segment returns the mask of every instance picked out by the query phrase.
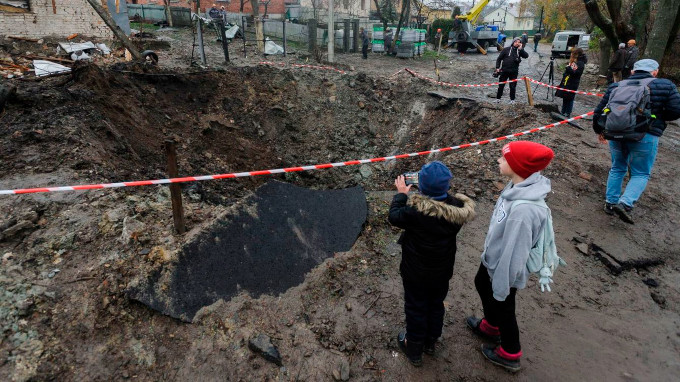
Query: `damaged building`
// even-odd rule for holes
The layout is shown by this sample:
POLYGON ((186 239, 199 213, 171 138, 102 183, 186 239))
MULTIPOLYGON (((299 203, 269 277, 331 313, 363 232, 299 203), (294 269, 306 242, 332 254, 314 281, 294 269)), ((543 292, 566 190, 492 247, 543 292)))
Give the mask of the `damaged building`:
MULTIPOLYGON (((112 38, 113 34, 103 21, 86 0, 0 0, 0 36, 14 36, 28 38, 39 38, 49 36, 68 36, 74 34, 102 38, 112 38)), ((117 23, 127 35, 130 31, 127 8, 125 0, 101 0, 102 4, 109 12, 117 23)))

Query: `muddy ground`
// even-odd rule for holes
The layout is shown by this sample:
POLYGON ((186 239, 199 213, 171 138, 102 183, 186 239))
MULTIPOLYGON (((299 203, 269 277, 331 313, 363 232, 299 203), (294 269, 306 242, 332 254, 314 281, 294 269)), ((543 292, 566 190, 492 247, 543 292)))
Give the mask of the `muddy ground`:
MULTIPOLYGON (((502 145, 492 144, 428 157, 318 171, 185 184, 182 188, 189 234, 174 235, 168 187, 154 186, 94 191, 0 197, 0 324, 0 380, 330 380, 349 376, 349 380, 598 380, 653 381, 675 380, 680 373, 680 240, 677 191, 680 174, 677 126, 670 126, 662 140, 652 179, 635 212, 636 225, 628 225, 601 212, 610 157, 584 120, 585 132, 565 125, 526 137, 554 148, 557 157, 545 172, 554 184, 548 202, 552 208, 559 252, 569 264, 557 272, 553 293, 540 293, 535 279, 519 294, 517 304, 524 355, 521 372, 513 376, 485 362, 479 350, 481 343, 465 326, 464 317, 481 312, 473 283, 492 207, 504 182, 495 165, 502 145), (352 250, 336 254, 308 273, 303 283, 277 296, 250 297, 246 292, 201 310, 191 325, 168 317, 126 298, 127 286, 169 262, 189 238, 210 227, 217 217, 272 178, 315 189, 334 189, 360 185, 366 189, 369 217, 352 250), (444 333, 435 357, 426 357, 423 369, 413 368, 397 350, 395 336, 404 324, 397 231, 385 221, 395 176, 437 158, 453 170, 452 188, 476 200, 479 217, 461 230, 455 269, 447 299, 444 333), (268 362, 248 349, 248 340, 258 334, 266 334, 282 354, 282 366, 268 362)), ((400 60, 382 56, 338 55, 338 61, 348 74, 255 65, 261 57, 235 60, 233 65, 216 65, 207 72, 188 67, 185 30, 170 33, 171 50, 160 51, 160 68, 126 64, 78 66, 73 75, 37 81, 11 81, 19 89, 0 117, 0 189, 166 178, 163 141, 177 140, 180 175, 199 175, 295 166, 404 153, 481 140, 547 124, 555 104, 545 100, 545 89, 535 93, 542 106, 493 104, 487 96, 496 89, 442 89, 398 71, 405 66, 434 77, 433 59, 400 60), (449 103, 426 93, 433 90, 468 99, 449 103)), ((438 64, 442 80, 457 83, 488 83, 495 56, 447 54, 438 64)), ((548 63, 547 57, 532 55, 520 73, 538 78, 548 63)), ((598 99, 577 95, 575 113, 591 110, 598 99)), ((587 73, 581 89, 592 90, 596 77, 587 73)), ((309 62, 303 53, 285 58, 284 62, 309 62)), ((524 86, 520 83, 517 100, 526 100, 524 86)))

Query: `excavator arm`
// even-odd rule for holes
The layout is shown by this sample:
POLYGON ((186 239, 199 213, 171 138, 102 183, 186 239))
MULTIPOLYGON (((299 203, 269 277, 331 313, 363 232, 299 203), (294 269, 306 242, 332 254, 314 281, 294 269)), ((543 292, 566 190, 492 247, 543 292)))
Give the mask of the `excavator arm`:
POLYGON ((456 16, 456 19, 467 21, 472 25, 475 25, 477 20, 481 16, 481 12, 484 8, 489 2, 489 0, 482 0, 471 8, 469 12, 464 15, 460 15, 456 16))

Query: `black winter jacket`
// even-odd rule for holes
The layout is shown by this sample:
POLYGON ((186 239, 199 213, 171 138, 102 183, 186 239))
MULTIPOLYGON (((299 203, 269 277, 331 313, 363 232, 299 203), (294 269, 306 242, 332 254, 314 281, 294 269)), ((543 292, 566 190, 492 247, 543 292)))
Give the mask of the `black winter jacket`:
MULTIPOLYGON (((583 73, 585 66, 587 62, 587 58, 585 54, 583 54, 578 57, 576 62, 577 68, 576 70, 572 69, 571 66, 567 65, 561 81, 558 87, 565 89, 574 90, 578 90, 580 83, 580 79, 583 73)), ((566 100, 573 100, 575 97, 575 93, 563 91, 559 89, 555 93, 555 97, 560 97, 566 100)))
MULTIPOLYGON (((657 78, 649 84, 651 101, 651 113, 657 117, 651 124, 649 134, 661 137, 666 127, 666 121, 671 121, 680 118, 680 95, 677 88, 670 80, 666 79, 657 78)), ((613 83, 608 88, 604 96, 594 111, 593 122, 593 129, 598 134, 602 133, 603 129, 597 122, 608 102, 612 90, 617 87, 619 83, 613 83)), ((630 76, 628 80, 642 79, 653 77, 649 72, 639 72, 630 76)))
POLYGON ((456 236, 463 224, 473 219, 475 215, 475 203, 465 195, 458 194, 454 197, 449 195, 445 201, 437 201, 419 194, 408 195, 400 193, 395 195, 390 207, 388 220, 391 224, 404 230, 398 242, 402 247, 402 258, 400 266, 400 270, 403 277, 422 281, 450 279, 453 273, 456 249, 456 236))
POLYGON ((511 46, 503 49, 499 55, 496 62, 496 69, 501 68, 505 72, 518 72, 519 68, 519 63, 521 62, 521 58, 528 58, 529 56, 527 52, 523 49, 519 49, 514 47, 515 46, 511 46))
POLYGON ((625 48, 619 48, 615 53, 611 60, 609 67, 609 69, 615 72, 617 71, 621 71, 623 69, 626 56, 627 52, 625 48))

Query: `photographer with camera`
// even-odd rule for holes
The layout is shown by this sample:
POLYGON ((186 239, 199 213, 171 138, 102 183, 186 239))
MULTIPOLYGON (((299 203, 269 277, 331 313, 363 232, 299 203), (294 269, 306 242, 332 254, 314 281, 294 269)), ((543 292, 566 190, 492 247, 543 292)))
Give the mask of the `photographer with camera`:
POLYGON ((449 288, 449 281, 453 274, 456 250, 456 236, 463 224, 474 219, 475 202, 463 194, 450 195, 448 191, 450 187, 451 171, 441 162, 435 161, 424 165, 418 173, 407 173, 398 177, 394 182, 398 192, 394 197, 390 206, 388 219, 391 224, 405 230, 397 242, 403 247, 400 269, 404 290, 406 330, 399 333, 397 339, 399 347, 413 365, 422 366, 422 352, 434 356, 436 340, 441 336, 445 309, 443 303, 449 288), (420 192, 408 195, 413 184, 417 185, 420 192))
POLYGON ((569 62, 565 69, 562 80, 559 85, 559 89, 555 92, 555 96, 563 99, 561 114, 565 117, 569 118, 573 110, 574 101, 575 97, 575 93, 562 90, 564 89, 577 91, 579 86, 581 77, 587 63, 587 58, 582 48, 574 48, 571 53, 569 62))
MULTIPOLYGON (((515 38, 510 46, 503 49, 496 60, 496 69, 493 75, 495 77, 499 77, 499 82, 503 82, 509 80, 514 80, 518 78, 519 65, 522 58, 528 58, 529 56, 527 52, 523 49, 520 38, 515 38)), ((510 86, 510 103, 514 104, 517 82, 512 82, 508 85, 510 86)), ((497 103, 499 103, 504 91, 505 84, 500 84, 497 93, 497 103)))

